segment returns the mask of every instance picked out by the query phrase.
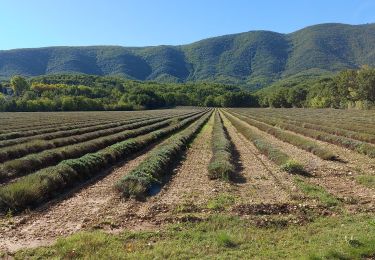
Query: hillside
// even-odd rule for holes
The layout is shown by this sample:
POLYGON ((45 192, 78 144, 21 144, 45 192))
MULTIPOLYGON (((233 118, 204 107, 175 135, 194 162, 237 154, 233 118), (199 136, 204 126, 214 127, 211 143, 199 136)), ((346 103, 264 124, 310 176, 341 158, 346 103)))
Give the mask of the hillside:
POLYGON ((164 82, 210 81, 247 84, 249 86, 262 86, 276 79, 297 74, 320 74, 332 72, 347 68, 356 68, 364 64, 375 65, 375 24, 357 25, 333 24, 322 24, 308 27, 290 34, 283 34, 266 31, 256 31, 210 38, 187 45, 147 47, 134 48, 115 46, 69 47, 53 47, 0 51, 0 78, 8 78, 15 74, 31 76, 60 73, 81 73, 99 75, 119 75, 130 79, 145 80, 152 80, 164 82))

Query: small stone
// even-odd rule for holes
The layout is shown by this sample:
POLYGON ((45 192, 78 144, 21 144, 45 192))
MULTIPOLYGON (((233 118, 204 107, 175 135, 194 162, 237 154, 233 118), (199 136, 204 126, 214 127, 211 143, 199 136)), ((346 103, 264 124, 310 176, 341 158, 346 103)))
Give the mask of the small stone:
POLYGON ((26 218, 22 218, 21 220, 20 218, 19 224, 25 224, 27 222, 26 218))

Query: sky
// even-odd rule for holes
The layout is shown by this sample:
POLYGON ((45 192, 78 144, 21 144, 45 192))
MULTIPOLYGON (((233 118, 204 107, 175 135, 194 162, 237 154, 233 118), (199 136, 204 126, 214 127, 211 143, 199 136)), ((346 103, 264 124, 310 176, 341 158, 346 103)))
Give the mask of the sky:
POLYGON ((289 33, 310 25, 322 23, 335 22, 353 24, 375 23, 375 0, 0 0, 0 50, 52 46, 118 45, 127 46, 177 45, 189 43, 206 38, 227 34, 243 32, 254 30, 269 30, 284 33, 289 33))

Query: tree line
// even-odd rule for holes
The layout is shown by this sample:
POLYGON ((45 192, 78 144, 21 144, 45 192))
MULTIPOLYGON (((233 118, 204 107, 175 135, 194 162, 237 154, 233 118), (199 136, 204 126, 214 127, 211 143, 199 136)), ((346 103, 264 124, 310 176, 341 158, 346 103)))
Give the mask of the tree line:
POLYGON ((316 78, 301 77, 297 77, 290 79, 280 81, 267 88, 261 90, 256 93, 258 102, 261 107, 286 107, 329 108, 338 108, 345 109, 349 108, 368 109, 375 107, 375 69, 365 66, 357 70, 351 69, 341 71, 334 75, 316 78))
POLYGON ((51 75, 33 78, 28 80, 20 76, 14 76, 9 81, 0 83, 0 91, 4 94, 0 94, 0 111, 75 111, 80 110, 84 111, 111 110, 135 110, 165 108, 179 106, 199 106, 222 107, 244 107, 257 106, 257 100, 254 94, 239 87, 213 83, 188 83, 184 84, 172 83, 142 82, 113 77, 105 77, 86 75, 51 75))
POLYGON ((334 75, 316 77, 296 76, 280 80, 268 87, 257 91, 250 91, 241 86, 234 86, 207 82, 183 83, 164 83, 136 81, 122 78, 74 74, 75 75, 52 75, 37 77, 29 79, 19 76, 14 76, 8 81, 0 82, 0 111, 75 111, 80 110, 84 111, 111 110, 135 110, 165 108, 179 106, 237 107, 272 107, 339 108, 348 108, 369 109, 375 107, 375 69, 365 66, 356 70, 351 69, 342 71, 334 75))

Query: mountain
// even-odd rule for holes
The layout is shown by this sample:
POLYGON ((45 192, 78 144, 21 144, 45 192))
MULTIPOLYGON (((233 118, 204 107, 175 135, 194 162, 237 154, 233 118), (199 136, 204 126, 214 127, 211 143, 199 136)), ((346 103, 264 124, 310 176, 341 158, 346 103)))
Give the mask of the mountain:
POLYGON ((109 46, 69 47, 53 47, 0 51, 0 78, 8 78, 16 74, 28 76, 63 73, 81 73, 99 75, 119 75, 127 78, 139 80, 152 80, 164 82, 211 81, 229 83, 238 83, 253 86, 261 86, 278 79, 300 74, 325 74, 348 68, 357 68, 365 64, 375 66, 375 24, 356 25, 334 24, 322 24, 308 27, 289 34, 283 34, 267 31, 254 31, 211 38, 199 41, 191 44, 178 46, 132 47, 109 46))

